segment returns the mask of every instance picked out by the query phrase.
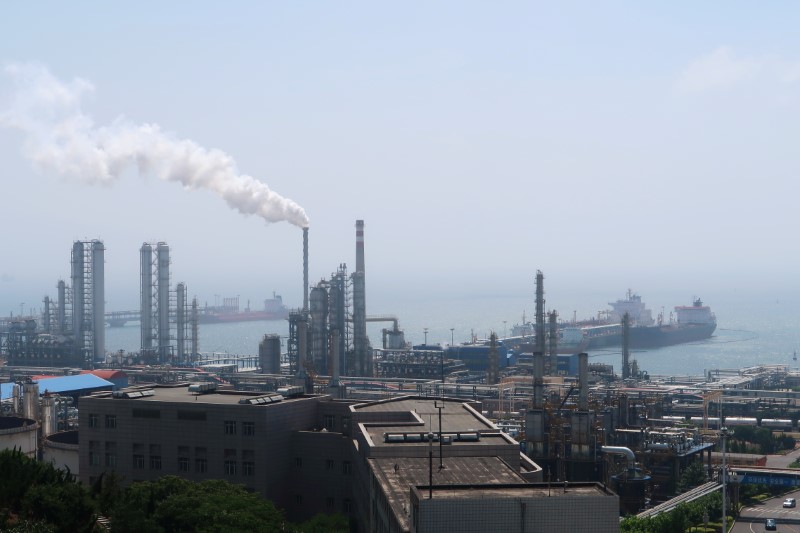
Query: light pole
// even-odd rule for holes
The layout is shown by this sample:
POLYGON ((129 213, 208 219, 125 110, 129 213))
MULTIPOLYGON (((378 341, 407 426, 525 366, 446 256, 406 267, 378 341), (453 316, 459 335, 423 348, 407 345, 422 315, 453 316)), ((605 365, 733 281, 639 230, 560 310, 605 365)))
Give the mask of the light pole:
POLYGON ((454 344, 454 328, 451 327, 450 329, 451 333, 451 346, 455 345, 454 344))
POLYGON ((504 339, 507 338, 507 325, 506 327, 507 321, 505 320, 503 320, 504 328, 504 339))
POLYGON ((439 402, 435 399, 434 404, 435 407, 438 411, 438 415, 439 419, 438 426, 439 448, 439 455, 440 463, 439 468, 440 470, 444 468, 443 462, 442 447, 442 409, 445 408, 445 404, 443 402, 439 402))

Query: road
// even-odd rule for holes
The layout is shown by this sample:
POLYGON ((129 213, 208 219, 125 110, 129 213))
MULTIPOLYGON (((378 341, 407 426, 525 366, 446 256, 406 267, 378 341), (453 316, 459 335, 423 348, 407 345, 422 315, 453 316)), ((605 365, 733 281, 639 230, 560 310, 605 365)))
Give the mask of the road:
POLYGON ((764 501, 760 504, 744 508, 734 527, 730 532, 737 533, 759 533, 765 531, 765 522, 767 518, 773 518, 777 520, 777 531, 785 533, 800 533, 800 507, 783 509, 782 504, 783 500, 790 497, 800 500, 800 490, 791 493, 764 501))
POLYGON ((800 457, 800 448, 796 448, 795 450, 785 455, 767 455, 767 462, 766 466, 770 468, 788 468, 789 464, 800 457))

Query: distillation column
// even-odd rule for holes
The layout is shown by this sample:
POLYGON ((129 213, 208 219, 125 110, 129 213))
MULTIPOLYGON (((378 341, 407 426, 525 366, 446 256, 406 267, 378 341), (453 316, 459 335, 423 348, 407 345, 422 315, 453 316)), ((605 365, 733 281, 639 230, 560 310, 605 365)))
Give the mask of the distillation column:
POLYGON ((549 315, 549 375, 554 376, 558 375, 558 335, 557 312, 553 310, 549 315))
POLYGON ((536 278, 536 290, 535 313, 535 327, 536 343, 534 352, 539 352, 544 354, 546 349, 545 334, 545 315, 544 306, 545 306, 543 281, 544 277, 542 272, 537 269, 536 278))
POLYGON ((91 275, 92 283, 92 306, 93 318, 92 322, 93 340, 93 357, 94 361, 105 361, 105 307, 104 284, 104 253, 105 249, 102 241, 94 240, 91 244, 91 252, 92 270, 91 275))
POLYGON ((84 329, 85 331, 84 317, 86 305, 84 279, 84 263, 83 242, 77 241, 73 243, 72 254, 71 274, 72 282, 72 328, 73 340, 75 344, 76 358, 82 360, 84 356, 84 329))
POLYGON ((140 314, 141 350, 144 354, 152 350, 153 336, 153 316, 152 312, 153 306, 153 276, 152 267, 153 261, 152 256, 153 250, 150 244, 144 243, 140 249, 140 314))
POLYGON ((169 246, 165 243, 161 242, 157 244, 156 252, 157 260, 157 295, 158 342, 159 362, 167 362, 170 358, 170 337, 169 304, 169 285, 170 281, 169 260, 169 246))
POLYGON ((176 315, 177 354, 176 354, 178 362, 184 362, 186 359, 185 340, 186 342, 186 289, 185 284, 182 282, 177 284, 176 291, 177 302, 176 315))

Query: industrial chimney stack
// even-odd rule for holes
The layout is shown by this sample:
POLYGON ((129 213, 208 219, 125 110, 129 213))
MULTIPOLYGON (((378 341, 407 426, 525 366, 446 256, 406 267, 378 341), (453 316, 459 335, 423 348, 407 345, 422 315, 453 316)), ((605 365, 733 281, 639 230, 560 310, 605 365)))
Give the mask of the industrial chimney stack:
POLYGON ((308 227, 304 227, 303 230, 303 311, 304 313, 308 312, 309 306, 309 284, 308 261, 308 227))
POLYGON ((364 220, 356 220, 356 272, 365 272, 364 245, 364 220))

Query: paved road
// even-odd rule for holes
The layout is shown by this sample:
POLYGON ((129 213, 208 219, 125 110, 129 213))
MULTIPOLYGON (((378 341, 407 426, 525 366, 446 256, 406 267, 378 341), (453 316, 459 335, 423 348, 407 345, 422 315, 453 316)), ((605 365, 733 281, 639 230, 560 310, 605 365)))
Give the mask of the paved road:
POLYGON ((731 531, 735 533, 759 533, 765 531, 765 522, 767 518, 775 518, 778 524, 777 531, 785 533, 800 533, 800 507, 783 509, 782 504, 784 498, 792 497, 800 501, 800 490, 789 494, 768 500, 758 505, 744 508, 734 527, 731 531))
POLYGON ((800 448, 796 448, 795 450, 785 455, 767 455, 767 461, 766 466, 772 468, 788 468, 789 464, 800 457, 800 448))

